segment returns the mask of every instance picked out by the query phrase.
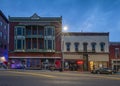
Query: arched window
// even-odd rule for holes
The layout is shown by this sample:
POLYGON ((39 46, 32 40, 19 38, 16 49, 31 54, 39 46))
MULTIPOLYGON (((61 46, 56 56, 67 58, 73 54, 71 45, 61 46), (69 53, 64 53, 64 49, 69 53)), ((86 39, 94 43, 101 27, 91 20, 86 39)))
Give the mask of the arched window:
POLYGON ((77 42, 74 43, 75 49, 75 51, 78 52, 79 48, 79 43, 77 42))
POLYGON ((92 52, 95 52, 96 50, 96 43, 94 42, 91 43, 92 48, 92 52))
POLYGON ((70 51, 70 44, 72 43, 68 42, 66 44, 66 51, 70 51))

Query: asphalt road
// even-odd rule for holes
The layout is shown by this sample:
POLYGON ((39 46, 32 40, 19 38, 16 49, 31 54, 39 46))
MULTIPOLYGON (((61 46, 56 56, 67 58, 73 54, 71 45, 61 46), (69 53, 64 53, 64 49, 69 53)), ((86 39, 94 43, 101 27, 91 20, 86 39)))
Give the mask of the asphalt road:
POLYGON ((0 86, 120 86, 120 76, 119 74, 111 75, 106 75, 102 74, 102 75, 86 73, 78 72, 62 72, 52 71, 54 72, 48 71, 33 71, 23 70, 20 70, 16 71, 0 71, 0 86))

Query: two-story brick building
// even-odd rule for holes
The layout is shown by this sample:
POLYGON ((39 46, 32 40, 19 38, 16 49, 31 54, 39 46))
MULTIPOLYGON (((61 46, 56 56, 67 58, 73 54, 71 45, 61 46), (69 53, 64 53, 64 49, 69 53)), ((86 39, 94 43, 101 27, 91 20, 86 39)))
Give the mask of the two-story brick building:
POLYGON ((14 68, 18 67, 18 69, 21 64, 23 65, 23 64, 27 66, 27 68, 28 68, 47 69, 50 65, 55 65, 57 69, 61 67, 61 40, 62 22, 62 17, 41 17, 36 14, 36 13, 29 17, 10 17, 9 15, 9 19, 10 31, 9 36, 10 41, 9 48, 9 58, 11 63, 11 67, 14 68))
POLYGON ((110 62, 110 67, 116 70, 119 70, 120 68, 120 42, 110 42, 109 48, 109 52, 110 62))
POLYGON ((1 10, 0 11, 0 62, 6 62, 8 59, 8 20, 1 10))
POLYGON ((100 32, 66 32, 68 33, 64 33, 63 36, 64 51, 63 55, 65 64, 65 69, 74 70, 79 70, 83 71, 82 70, 86 71, 91 70, 95 68, 104 67, 108 67, 109 63, 109 34, 108 32, 104 33, 100 32))

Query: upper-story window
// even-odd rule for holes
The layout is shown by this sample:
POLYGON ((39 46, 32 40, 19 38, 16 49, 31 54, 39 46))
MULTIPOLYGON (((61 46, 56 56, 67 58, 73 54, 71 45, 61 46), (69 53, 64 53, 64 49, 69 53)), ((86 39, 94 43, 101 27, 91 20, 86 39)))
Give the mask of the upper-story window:
POLYGON ((2 21, 0 21, 0 26, 2 26, 2 21))
POLYGON ((1 42, 0 43, 0 48, 4 47, 3 46, 1 42))
POLYGON ((2 32, 0 32, 0 37, 2 37, 2 32))
POLYGON ((87 52, 87 47, 88 43, 84 42, 86 43, 83 43, 83 51, 86 52, 87 52))
POLYGON ((43 30, 38 30, 38 34, 41 36, 43 36, 43 32, 44 34, 43 30))
POLYGON ((106 43, 102 42, 101 41, 100 46, 101 51, 105 51, 105 44, 106 43))
POLYGON ((115 58, 118 58, 120 54, 120 52, 119 48, 115 48, 115 58))
POLYGON ((48 40, 48 49, 52 49, 52 40, 48 40))
POLYGON ((15 34, 18 35, 24 35, 24 28, 19 26, 20 27, 16 27, 16 29, 15 34))
POLYGON ((4 29, 7 29, 7 27, 8 26, 4 25, 4 29))
POLYGON ((74 43, 76 53, 78 50, 79 52, 79 43, 77 41, 76 43, 74 43))
POLYGON ((91 42, 92 50, 94 53, 96 50, 96 43, 94 41, 92 44, 91 42))
POLYGON ((4 35, 4 40, 7 40, 7 37, 8 36, 4 35))
POLYGON ((67 42, 66 45, 66 51, 70 51, 70 47, 71 43, 67 42))
POLYGON ((22 40, 18 39, 17 42, 17 48, 18 50, 22 49, 22 40))
POLYGON ((46 27, 45 31, 45 35, 48 36, 54 36, 55 31, 53 30, 55 30, 54 27, 55 26, 46 26, 45 29, 46 27))

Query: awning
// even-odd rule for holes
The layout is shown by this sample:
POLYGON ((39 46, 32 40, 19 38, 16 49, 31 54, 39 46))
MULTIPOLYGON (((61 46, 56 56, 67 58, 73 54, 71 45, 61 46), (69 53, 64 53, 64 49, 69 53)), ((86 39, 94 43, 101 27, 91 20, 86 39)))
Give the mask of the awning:
POLYGON ((11 56, 8 58, 52 58, 50 59, 58 58, 62 58, 60 57, 38 57, 26 56, 18 56, 20 57, 16 56, 11 56))

